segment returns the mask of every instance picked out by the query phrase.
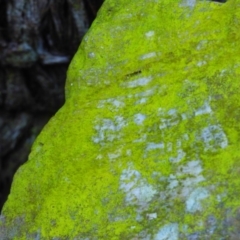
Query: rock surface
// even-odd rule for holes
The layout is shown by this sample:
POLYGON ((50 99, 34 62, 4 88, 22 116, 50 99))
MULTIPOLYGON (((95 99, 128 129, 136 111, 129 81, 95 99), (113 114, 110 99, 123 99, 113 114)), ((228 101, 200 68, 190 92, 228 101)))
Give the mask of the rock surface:
POLYGON ((66 103, 47 125, 35 143, 27 163, 19 169, 15 176, 10 195, 2 211, 0 229, 0 239, 154 239, 158 240, 171 239, 237 239, 240 233, 240 205, 239 201, 240 181, 239 177, 240 163, 239 135, 240 131, 240 91, 238 78, 240 70, 240 36, 238 28, 240 17, 240 0, 231 0, 223 4, 202 1, 150 0, 131 1, 123 0, 106 0, 97 18, 82 43, 69 68, 66 90, 66 103))

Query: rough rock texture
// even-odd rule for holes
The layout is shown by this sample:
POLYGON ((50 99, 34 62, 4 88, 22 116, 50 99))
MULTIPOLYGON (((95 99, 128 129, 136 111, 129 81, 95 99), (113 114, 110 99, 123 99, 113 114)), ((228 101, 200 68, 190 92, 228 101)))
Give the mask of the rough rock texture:
POLYGON ((66 90, 66 103, 47 125, 35 143, 27 163, 16 173, 10 196, 2 211, 0 233, 1 239, 152 239, 160 240, 169 239, 238 239, 240 222, 240 204, 239 200, 240 182, 240 152, 239 145, 240 123, 239 78, 240 68, 240 35, 239 31, 240 13, 240 0, 231 0, 222 4, 203 1, 149 0, 132 1, 122 0, 106 0, 97 18, 82 43, 69 68, 66 90))

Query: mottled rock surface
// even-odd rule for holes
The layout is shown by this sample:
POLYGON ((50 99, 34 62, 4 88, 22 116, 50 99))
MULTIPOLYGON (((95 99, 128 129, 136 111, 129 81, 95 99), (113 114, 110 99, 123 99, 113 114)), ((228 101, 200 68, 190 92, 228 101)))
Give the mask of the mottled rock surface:
POLYGON ((240 0, 231 0, 223 4, 202 1, 150 0, 131 1, 123 0, 106 0, 97 18, 82 43, 69 68, 66 90, 66 103, 47 125, 35 143, 27 163, 16 173, 10 196, 2 211, 0 234, 2 239, 152 239, 160 240, 169 239, 238 239, 240 222, 240 204, 239 200, 240 182, 240 152, 239 145, 240 123, 239 79, 240 65, 240 36, 238 27, 240 19, 240 0))

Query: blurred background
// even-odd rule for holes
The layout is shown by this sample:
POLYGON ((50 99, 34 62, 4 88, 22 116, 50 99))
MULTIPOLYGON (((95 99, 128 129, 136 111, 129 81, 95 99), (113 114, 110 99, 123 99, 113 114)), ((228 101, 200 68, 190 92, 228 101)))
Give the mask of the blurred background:
POLYGON ((12 180, 15 172, 27 159, 33 142, 43 127, 48 121, 64 103, 64 88, 67 68, 83 37, 96 16, 97 12, 104 0, 0 0, 0 211, 9 193, 12 180))

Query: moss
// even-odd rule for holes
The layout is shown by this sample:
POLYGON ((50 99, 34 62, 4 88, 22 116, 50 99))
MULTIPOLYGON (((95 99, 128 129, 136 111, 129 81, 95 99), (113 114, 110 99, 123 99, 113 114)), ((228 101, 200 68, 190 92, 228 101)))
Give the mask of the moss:
POLYGON ((217 239, 231 235, 238 227, 233 220, 231 228, 226 228, 225 218, 237 219, 236 214, 239 207, 238 193, 240 182, 238 177, 240 164, 240 154, 238 145, 240 129, 239 120, 240 116, 239 87, 240 56, 238 22, 239 24, 239 0, 230 0, 223 5, 199 0, 194 7, 180 6, 178 1, 146 1, 106 0, 91 28, 85 37, 69 68, 66 89, 66 103, 47 125, 35 142, 27 163, 19 169, 15 176, 10 195, 3 209, 5 237, 15 239, 120 239, 157 239, 163 232, 184 238, 196 233, 200 238, 207 237, 217 239), (216 220, 212 225, 208 223, 210 217, 216 220))

